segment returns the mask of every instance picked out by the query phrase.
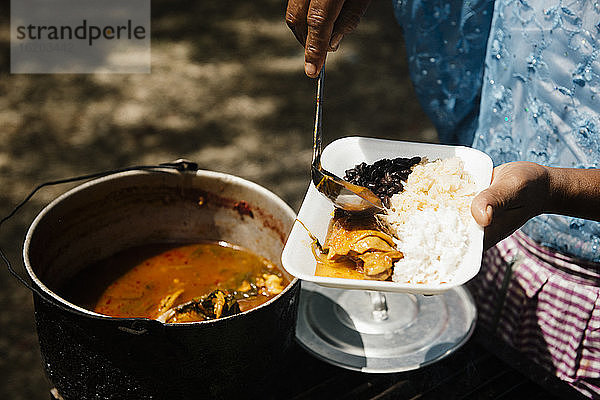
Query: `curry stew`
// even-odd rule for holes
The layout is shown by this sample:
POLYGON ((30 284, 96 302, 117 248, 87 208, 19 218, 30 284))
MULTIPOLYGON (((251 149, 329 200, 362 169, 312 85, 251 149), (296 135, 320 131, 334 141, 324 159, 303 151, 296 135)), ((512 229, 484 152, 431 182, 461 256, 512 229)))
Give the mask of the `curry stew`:
POLYGON ((177 246, 146 246, 128 249, 85 269, 71 280, 64 290, 66 299, 85 308, 108 316, 129 318, 136 317, 156 319, 163 322, 192 322, 220 318, 257 307, 280 293, 290 283, 285 275, 271 262, 247 250, 222 242, 205 242, 196 244, 177 246))

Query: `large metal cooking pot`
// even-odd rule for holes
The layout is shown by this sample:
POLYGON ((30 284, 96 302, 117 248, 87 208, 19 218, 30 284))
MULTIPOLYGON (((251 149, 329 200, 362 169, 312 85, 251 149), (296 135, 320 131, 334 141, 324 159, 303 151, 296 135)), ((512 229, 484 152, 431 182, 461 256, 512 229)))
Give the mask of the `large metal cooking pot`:
POLYGON ((28 231, 23 252, 26 269, 38 294, 34 293, 35 314, 42 356, 48 377, 65 399, 184 399, 225 398, 242 394, 247 398, 254 397, 282 363, 294 337, 299 283, 296 278, 278 297, 257 308, 237 315, 217 320, 177 324, 164 324, 153 320, 137 318, 129 319, 107 317, 84 309, 61 298, 61 287, 81 269, 126 248, 151 243, 192 243, 201 240, 222 240, 242 246, 279 264, 281 251, 295 217, 294 212, 278 197, 260 186, 237 177, 216 172, 159 170, 118 173, 85 183, 57 198, 38 215, 28 231))

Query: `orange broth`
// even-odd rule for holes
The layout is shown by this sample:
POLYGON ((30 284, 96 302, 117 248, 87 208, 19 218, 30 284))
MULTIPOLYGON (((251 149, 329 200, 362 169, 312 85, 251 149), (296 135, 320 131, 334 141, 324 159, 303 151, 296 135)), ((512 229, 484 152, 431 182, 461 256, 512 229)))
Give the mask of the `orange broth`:
POLYGON ((316 262, 315 276, 350 279, 365 280, 364 274, 356 269, 356 263, 350 260, 342 260, 334 262, 326 260, 324 256, 316 262))
MULTIPOLYGON (((85 269, 71 280, 64 290, 66 299, 83 307, 101 314, 116 317, 135 317, 156 318, 160 312, 160 303, 164 302, 165 296, 176 295, 175 306, 208 294, 216 289, 235 291, 247 282, 251 282, 269 274, 281 278, 281 286, 285 287, 289 282, 285 275, 271 262, 247 250, 221 242, 206 242, 181 246, 155 245, 132 248, 119 253, 85 269)), ((237 300, 242 312, 260 305, 276 295, 263 289, 258 294, 237 300)), ((204 320, 199 314, 196 318, 179 322, 199 321, 204 320)))

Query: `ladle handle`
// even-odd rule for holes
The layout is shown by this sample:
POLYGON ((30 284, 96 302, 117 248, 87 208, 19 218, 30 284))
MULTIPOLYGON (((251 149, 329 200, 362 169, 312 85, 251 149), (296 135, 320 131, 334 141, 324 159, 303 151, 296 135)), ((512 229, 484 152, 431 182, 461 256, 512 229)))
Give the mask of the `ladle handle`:
MULTIPOLYGON (((132 171, 151 171, 159 173, 167 169, 176 170, 180 172, 194 172, 198 170, 198 164, 186 160, 180 159, 173 162, 158 164, 160 165, 139 166, 135 166, 89 174, 63 179, 45 182, 35 187, 25 198, 25 199, 15 206, 11 212, 0 220, 0 227, 11 218, 40 190, 45 187, 50 186, 87 180, 98 178, 113 174, 132 171)), ((63 311, 82 313, 77 310, 68 308, 54 301, 51 301, 48 295, 30 283, 28 279, 20 275, 15 269, 0 245, 0 257, 6 265, 9 272, 14 277, 24 286, 32 292, 60 307, 63 311)), ((88 318, 92 315, 85 314, 88 318)))
POLYGON ((317 83, 316 101, 315 120, 313 135, 313 158, 312 165, 315 167, 320 168, 321 164, 322 138, 322 107, 324 79, 324 73, 325 67, 324 64, 318 76, 317 83))

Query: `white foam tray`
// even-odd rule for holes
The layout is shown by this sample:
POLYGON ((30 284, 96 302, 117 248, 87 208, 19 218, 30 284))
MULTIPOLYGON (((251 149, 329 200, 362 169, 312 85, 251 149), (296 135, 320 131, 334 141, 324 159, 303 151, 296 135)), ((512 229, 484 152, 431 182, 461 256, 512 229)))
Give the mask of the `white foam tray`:
MULTIPOLYGON (((386 281, 361 280, 315 276, 316 260, 311 247, 312 241, 306 229, 297 220, 294 224, 282 254, 282 262, 285 269, 298 278, 325 286, 338 288, 422 294, 437 294, 463 284, 475 276, 480 268, 483 249, 483 229, 472 219, 469 228, 469 246, 465 256, 450 282, 442 284, 411 284, 386 281)), ((362 162, 372 163, 383 158, 423 156, 431 160, 442 158, 458 157, 463 160, 466 171, 472 175, 479 192, 490 185, 493 166, 491 159, 484 153, 468 147, 398 141, 361 137, 346 137, 333 142, 323 150, 322 161, 323 167, 339 176, 343 176, 346 170, 362 162)), ((323 243, 335 207, 322 195, 318 193, 311 182, 297 217, 319 241, 323 243)))

